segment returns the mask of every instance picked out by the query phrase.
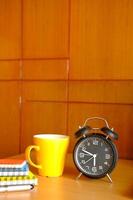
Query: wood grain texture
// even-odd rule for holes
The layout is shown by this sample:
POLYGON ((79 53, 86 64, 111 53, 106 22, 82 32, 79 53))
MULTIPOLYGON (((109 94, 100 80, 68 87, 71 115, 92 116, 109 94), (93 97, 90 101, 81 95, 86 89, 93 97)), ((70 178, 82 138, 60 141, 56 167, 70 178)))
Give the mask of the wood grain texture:
POLYGON ((24 152, 25 149, 28 145, 33 143, 33 135, 39 133, 51 133, 66 134, 66 117, 67 107, 65 103, 58 103, 40 102, 27 102, 23 104, 22 123, 21 145, 21 152, 24 152))
POLYGON ((133 104, 133 81, 71 81, 69 85, 69 101, 83 102, 98 103, 104 103, 123 104, 133 104))
MULTIPOLYGON (((72 150, 76 141, 74 134, 78 128, 79 126, 83 126, 84 123, 87 118, 90 117, 96 116, 105 118, 109 123, 111 128, 112 126, 119 135, 119 139, 116 143, 118 149, 119 155, 122 158, 128 158, 133 159, 133 151, 132 153, 133 140, 131 140, 132 136, 132 123, 133 117, 132 113, 133 109, 133 105, 122 105, 102 104, 81 104, 75 103, 77 104, 69 104, 69 113, 68 120, 69 118, 68 127, 68 132, 71 137, 71 142, 69 151, 73 151, 72 150)), ((93 127, 102 127, 106 125, 102 122, 98 121, 93 121, 95 122, 89 122, 89 125, 93 127)))
POLYGON ((71 0, 71 32, 70 55, 71 58, 70 63, 70 79, 80 79, 78 80, 87 79, 112 79, 133 79, 133 70, 132 66, 133 62, 133 28, 132 24, 133 18, 133 11, 132 13, 133 5, 133 0, 114 0, 110 1, 98 0, 90 1, 92 0, 71 0))
POLYGON ((78 126, 83 123, 86 118, 92 116, 98 116, 105 117, 118 132, 120 137, 117 143, 120 157, 125 158, 133 158, 132 149, 132 141, 133 101, 133 23, 133 0, 113 0, 109 1, 101 0, 24 0, 16 0, 12 1, 6 0, 0 0, 0 23, 1 27, 0 34, 0 79, 1 101, 0 107, 1 111, 0 117, 1 137, 4 142, 0 146, 0 156, 6 155, 18 152, 19 145, 21 145, 21 151, 24 151, 25 147, 31 143, 33 134, 40 132, 55 133, 65 133, 71 136, 71 142, 69 151, 72 151, 75 142, 74 133, 78 126), (5 143, 9 133, 9 141, 14 137, 12 145, 8 145, 7 150, 5 143), (18 104, 19 95, 22 97, 22 103, 18 104))
MULTIPOLYGON (((132 11, 133 7, 133 0, 114 0, 110 1, 98 0, 90 1, 92 0, 71 0, 71 22, 70 31, 71 35, 70 44, 70 53, 69 90, 69 99, 68 132, 73 138, 74 128, 74 124, 81 125, 77 122, 83 117, 84 121, 86 117, 99 116, 107 118, 116 128, 120 134, 118 145, 119 153, 120 157, 133 158, 132 149, 132 143, 130 140, 131 136, 133 103, 133 70, 132 66, 133 62, 133 28, 132 23, 133 19, 133 15, 132 11)), ((70 151, 71 151, 74 144, 74 139, 71 140, 70 151)))
POLYGON ((0 61, 0 80, 6 80, 19 79, 20 77, 20 68, 19 64, 20 65, 19 61, 0 61))
POLYGON ((1 0, 0 3, 0 43, 0 59, 13 59, 20 58, 21 54, 21 1, 19 0, 9 1, 11 0, 1 0))
POLYGON ((19 152, 19 146, 20 128, 20 123, 19 116, 20 118, 19 111, 19 86, 18 82, 14 81, 10 82, 2 81, 4 82, 0 82, 0 139, 0 157, 5 157, 11 155, 18 154, 19 152))
POLYGON ((65 103, 67 97, 66 82, 64 81, 25 81, 24 80, 22 89, 23 95, 22 114, 22 118, 21 147, 22 153, 25 149, 27 145, 32 144, 32 138, 34 134, 39 133, 60 133, 64 134, 66 133, 67 111, 67 103, 65 103))
POLYGON ((67 97, 67 86, 65 81, 29 81, 27 82, 23 82, 23 100, 26 101, 66 101, 67 97))
POLYGON ((40 0, 36 1, 30 0, 24 0, 23 3, 23 54, 24 58, 38 58, 43 57, 41 58, 56 57, 67 57, 68 55, 68 36, 69 6, 69 1, 67 0, 48 0, 50 1, 44 0, 40 0))
POLYGON ((68 78, 68 60, 24 60, 23 63, 23 77, 21 77, 25 80, 67 80, 68 78))

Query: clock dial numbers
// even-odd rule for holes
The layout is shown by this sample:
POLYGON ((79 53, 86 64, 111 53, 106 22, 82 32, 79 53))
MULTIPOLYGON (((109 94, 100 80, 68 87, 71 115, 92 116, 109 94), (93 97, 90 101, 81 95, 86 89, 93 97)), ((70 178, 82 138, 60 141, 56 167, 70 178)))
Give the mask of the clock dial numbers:
POLYGON ((113 148, 111 144, 105 137, 100 135, 101 134, 95 134, 97 135, 92 135, 82 139, 77 145, 75 151, 75 161, 76 165, 81 172, 91 177, 101 177, 106 175, 112 168, 114 160, 114 152, 113 148))
POLYGON ((110 159, 111 155, 109 154, 105 154, 105 159, 110 159))
POLYGON ((101 165, 99 165, 99 170, 103 170, 103 166, 101 165))
POLYGON ((100 142, 96 139, 93 140, 93 145, 98 145, 98 142, 100 142))
POLYGON ((79 157, 80 155, 80 158, 84 158, 85 154, 84 153, 80 153, 79 157))
POLYGON ((92 167, 92 172, 96 173, 97 171, 97 167, 92 167))

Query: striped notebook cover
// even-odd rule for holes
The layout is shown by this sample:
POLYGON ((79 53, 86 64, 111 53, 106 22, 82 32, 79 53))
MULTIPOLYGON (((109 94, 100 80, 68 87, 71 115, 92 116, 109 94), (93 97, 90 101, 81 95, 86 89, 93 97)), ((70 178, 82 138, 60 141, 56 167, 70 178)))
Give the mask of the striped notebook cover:
POLYGON ((28 175, 29 168, 28 165, 25 165, 28 167, 22 168, 24 169, 20 168, 0 168, 0 176, 24 176, 28 175))
POLYGON ((0 186, 4 186, 15 185, 29 185, 27 184, 33 185, 37 185, 38 181, 37 177, 30 171, 29 172, 27 176, 14 176, 0 177, 0 186))
POLYGON ((28 175, 29 167, 28 163, 24 160, 25 161, 20 163, 24 163, 20 165, 23 167, 16 167, 16 163, 14 167, 14 164, 10 165, 12 164, 8 164, 8 167, 7 165, 7 161, 6 164, 2 164, 2 167, 0 167, 0 176, 23 176, 28 175))
POLYGON ((28 162, 26 160, 18 159, 0 159, 0 168, 5 168, 3 167, 8 168, 21 168, 28 162))

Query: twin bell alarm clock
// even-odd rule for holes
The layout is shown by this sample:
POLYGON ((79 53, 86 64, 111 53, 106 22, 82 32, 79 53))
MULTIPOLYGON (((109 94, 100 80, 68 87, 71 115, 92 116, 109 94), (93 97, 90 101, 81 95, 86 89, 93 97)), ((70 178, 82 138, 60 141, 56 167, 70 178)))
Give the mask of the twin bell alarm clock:
POLYGON ((76 178, 79 178, 82 174, 90 178, 94 178, 96 179, 101 178, 107 176, 111 183, 113 181, 112 180, 109 174, 110 174, 115 167, 118 159, 118 154, 114 141, 118 139, 118 133, 114 132, 113 128, 110 128, 108 123, 104 118, 98 117, 90 117, 92 118, 87 118, 83 126, 79 128, 75 134, 75 135, 78 139, 78 140, 74 147, 73 154, 73 158, 75 166, 76 166, 80 173, 78 177, 76 178), (89 120, 100 120, 104 121, 105 125, 105 126, 100 128, 96 127, 91 127, 87 125, 86 125, 89 120))

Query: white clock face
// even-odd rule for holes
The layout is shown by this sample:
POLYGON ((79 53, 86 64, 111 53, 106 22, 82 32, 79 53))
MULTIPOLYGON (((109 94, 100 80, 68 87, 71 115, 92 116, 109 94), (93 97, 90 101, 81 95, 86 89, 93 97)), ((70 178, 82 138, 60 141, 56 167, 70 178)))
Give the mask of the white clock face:
POLYGON ((107 173, 111 172, 115 165, 117 158, 117 152, 114 145, 108 140, 106 140, 101 134, 101 136, 97 134, 96 135, 92 135, 88 137, 81 139, 77 144, 74 151, 74 161, 78 169, 83 173, 91 177, 97 178, 105 176, 107 173))

